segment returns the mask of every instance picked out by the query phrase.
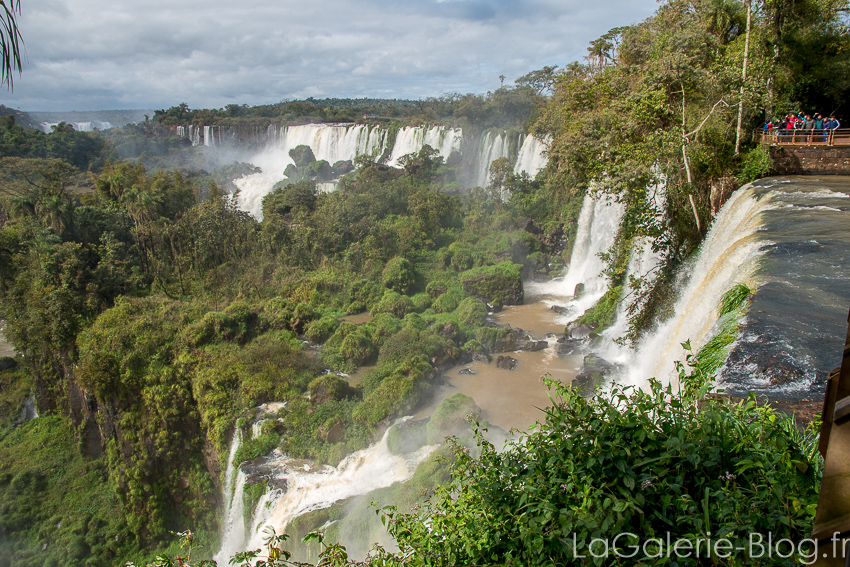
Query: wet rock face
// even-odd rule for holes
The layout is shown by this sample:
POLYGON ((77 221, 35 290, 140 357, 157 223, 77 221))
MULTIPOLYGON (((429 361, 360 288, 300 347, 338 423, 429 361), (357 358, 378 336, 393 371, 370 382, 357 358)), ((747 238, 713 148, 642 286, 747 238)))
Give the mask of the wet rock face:
POLYGON ((564 335, 557 340, 557 353, 563 355, 573 355, 579 353, 582 349, 584 342, 583 340, 571 338, 564 335))
POLYGON ((609 362, 595 354, 590 354, 584 357, 584 363, 582 367, 582 372, 587 373, 599 373, 605 375, 609 375, 616 369, 615 365, 609 362))
POLYGON ((269 487, 286 492, 288 485, 286 478, 279 478, 277 469, 270 465, 270 460, 267 456, 263 456, 244 463, 239 467, 246 475, 246 484, 251 485, 261 484, 267 482, 269 487))
POLYGON ((499 356, 497 359, 496 366, 503 369, 508 370, 512 370, 516 368, 518 361, 510 356, 499 356))
POLYGON ((581 340, 589 338, 594 333, 595 329, 588 325, 579 325, 569 331, 569 337, 572 339, 577 339, 581 340))
POLYGON ((589 354, 585 357, 581 370, 572 383, 582 395, 589 395, 604 382, 605 378, 615 372, 617 367, 613 364, 594 354, 589 354))
POLYGON ((584 294, 585 290, 585 284, 583 283, 577 283, 574 289, 574 294, 573 294, 576 299, 579 298, 584 294))
POLYGON ((548 348, 549 344, 546 340, 539 341, 531 341, 526 343, 520 347, 520 350, 534 352, 540 351, 548 348))
POLYGON ((11 357, 0 357, 0 371, 14 369, 17 367, 17 363, 15 359, 11 357))

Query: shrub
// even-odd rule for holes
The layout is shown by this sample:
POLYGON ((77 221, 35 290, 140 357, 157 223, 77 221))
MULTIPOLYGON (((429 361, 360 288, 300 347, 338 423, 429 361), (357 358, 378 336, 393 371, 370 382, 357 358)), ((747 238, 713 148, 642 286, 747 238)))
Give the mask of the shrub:
MULTIPOLYGON (((402 515, 388 508, 390 533, 396 537, 401 549, 415 550, 404 559, 416 565, 431 557, 448 557, 457 565, 490 565, 495 558, 505 565, 560 565, 585 564, 577 556, 588 556, 592 538, 614 543, 618 534, 631 533, 648 543, 651 539, 688 540, 693 550, 707 533, 730 540, 732 550, 747 550, 751 534, 759 533, 766 539, 800 541, 811 533, 823 463, 817 451, 817 423, 803 435, 791 418, 756 404, 754 397, 737 403, 703 397, 709 388, 699 367, 688 377, 680 370, 681 389, 653 381, 647 391, 617 386, 608 394, 585 399, 574 390, 549 380, 558 402, 546 412, 546 422, 500 451, 478 434, 479 458, 455 443, 451 482, 441 486, 420 511, 402 515)), ((627 558, 636 543, 633 538, 619 538, 618 557, 627 558)), ((715 561, 719 565, 756 564, 735 553, 727 560, 715 561)), ((646 565, 644 554, 620 563, 646 565)), ((767 559, 757 564, 776 564, 767 559)))
POLYGON ((462 301, 454 312, 460 323, 465 326, 475 328, 483 326, 485 324, 488 312, 486 305, 481 301, 472 297, 468 297, 462 301))
POLYGON ((352 362, 358 366, 373 361, 377 354, 377 349, 366 331, 359 329, 357 331, 346 336, 341 345, 338 353, 346 360, 352 362))
POLYGON ((413 305, 413 309, 418 313, 420 313, 431 307, 433 301, 430 295, 426 293, 418 293, 411 298, 413 305))
POLYGON ((481 410, 470 396, 458 392, 443 400, 433 414, 426 427, 427 433, 427 443, 432 444, 442 442, 447 435, 455 436, 472 432, 468 420, 478 420, 481 414, 481 410))
POLYGON ((461 281, 464 291, 494 305, 515 305, 522 304, 524 300, 524 293, 521 275, 522 266, 509 261, 492 266, 485 266, 466 271, 461 276, 461 281))
POLYGON ((305 328, 305 336, 311 341, 318 344, 326 342, 339 326, 339 321, 336 317, 328 316, 324 316, 321 318, 310 322, 305 328))
POLYGON ((449 288, 448 284, 442 281, 435 280, 430 282, 426 286, 426 291, 429 296, 435 299, 447 291, 449 288))
POLYGON ((352 396, 356 391, 350 387, 347 381, 333 374, 328 374, 314 379, 309 385, 309 389, 311 400, 314 404, 320 404, 325 403, 330 400, 339 401, 352 396))
POLYGON ((432 305, 433 309, 438 313, 450 313, 455 311, 466 296, 461 290, 455 288, 451 288, 436 299, 432 305))
POLYGON ((387 288, 402 294, 407 294, 413 285, 415 278, 413 267, 409 261, 402 257, 396 256, 387 263, 382 272, 382 285, 387 288))
POLYGON ((392 290, 387 290, 384 294, 381 300, 372 310, 373 315, 380 313, 390 313, 398 318, 402 318, 408 313, 414 311, 414 306, 412 301, 409 297, 400 294, 392 290))

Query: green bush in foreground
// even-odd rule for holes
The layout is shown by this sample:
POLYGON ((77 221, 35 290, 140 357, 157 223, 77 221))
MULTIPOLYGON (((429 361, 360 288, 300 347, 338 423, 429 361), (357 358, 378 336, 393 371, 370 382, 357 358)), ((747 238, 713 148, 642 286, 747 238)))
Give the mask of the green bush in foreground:
POLYGON ((774 565, 788 560, 747 552, 752 533, 775 542, 786 537, 805 558, 809 550, 797 544, 811 532, 822 468, 813 426, 803 435, 791 419, 750 399, 739 403, 702 398, 708 388, 681 371, 679 387, 663 386, 655 380, 646 391, 616 385, 611 393, 586 400, 571 389, 550 381, 556 395, 543 425, 499 452, 479 435, 480 458, 473 458, 469 450, 456 444, 451 482, 439 488, 425 507, 411 514, 399 514, 388 507, 389 531, 397 538, 404 565, 694 565, 774 565), (666 553, 667 534, 672 542, 688 540, 692 550, 702 541, 701 559, 666 553), (734 551, 728 557, 706 556, 706 540, 728 539, 734 551))

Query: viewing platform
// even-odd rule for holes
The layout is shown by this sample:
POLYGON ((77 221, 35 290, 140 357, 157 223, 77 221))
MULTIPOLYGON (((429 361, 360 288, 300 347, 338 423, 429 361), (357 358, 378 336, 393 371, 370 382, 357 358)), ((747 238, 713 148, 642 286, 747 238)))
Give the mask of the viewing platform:
POLYGON ((820 130, 799 130, 774 130, 767 132, 759 130, 754 133, 754 140, 767 147, 773 168, 778 175, 850 175, 850 129, 820 130))
POLYGON ((827 130, 819 129, 813 130, 796 129, 792 130, 772 130, 768 132, 761 130, 755 132, 754 139, 763 145, 776 146, 850 146, 850 129, 841 129, 827 130))

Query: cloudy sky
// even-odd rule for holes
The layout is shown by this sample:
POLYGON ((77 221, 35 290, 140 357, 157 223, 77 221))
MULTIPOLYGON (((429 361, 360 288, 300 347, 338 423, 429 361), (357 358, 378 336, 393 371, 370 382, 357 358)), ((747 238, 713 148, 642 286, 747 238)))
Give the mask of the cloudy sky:
POLYGON ((23 0, 19 23, 27 47, 23 76, 15 77, 14 92, 0 91, 0 103, 25 110, 159 109, 185 102, 192 108, 219 108, 231 103, 255 105, 309 97, 363 97, 416 99, 453 92, 482 93, 499 88, 499 75, 506 75, 506 84, 530 71, 549 65, 560 65, 584 57, 589 42, 611 28, 638 22, 655 12, 655 0, 291 0, 23 0))

